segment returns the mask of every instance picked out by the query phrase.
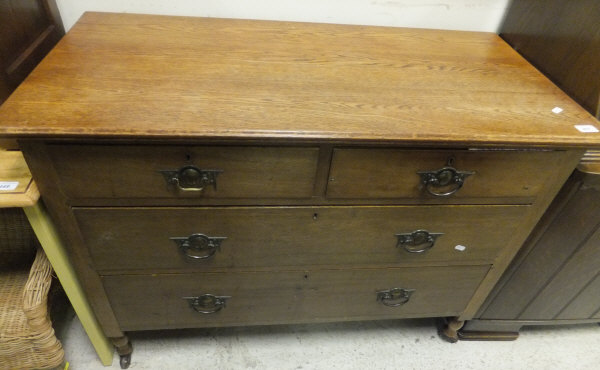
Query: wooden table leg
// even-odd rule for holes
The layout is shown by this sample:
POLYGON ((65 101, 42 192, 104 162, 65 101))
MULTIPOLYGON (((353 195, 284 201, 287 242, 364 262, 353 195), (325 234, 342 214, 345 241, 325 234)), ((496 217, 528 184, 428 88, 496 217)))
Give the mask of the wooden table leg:
POLYGON ((120 357, 120 365, 122 369, 128 369, 131 363, 131 356, 133 349, 131 342, 127 336, 123 336, 121 337, 115 337, 109 338, 112 342, 116 349, 116 350, 120 357))
POLYGON ((34 206, 23 208, 28 219, 60 282, 100 359, 103 365, 108 366, 112 364, 114 349, 112 345, 103 333, 96 319, 77 278, 72 266, 70 264, 63 245, 42 203, 38 201, 34 206))
POLYGON ((462 327, 464 325, 464 321, 461 321, 456 318, 449 318, 444 320, 444 321, 441 325, 439 333, 442 338, 447 341, 452 343, 456 343, 459 339, 458 332, 462 327))

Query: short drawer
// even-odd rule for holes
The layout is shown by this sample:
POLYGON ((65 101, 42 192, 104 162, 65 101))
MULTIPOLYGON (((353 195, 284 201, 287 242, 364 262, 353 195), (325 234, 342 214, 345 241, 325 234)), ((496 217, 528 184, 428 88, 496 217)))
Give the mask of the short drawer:
POLYGON ((485 202, 493 198, 514 198, 510 203, 526 203, 542 192, 544 186, 553 174, 547 167, 553 163, 558 165, 566 158, 565 152, 557 151, 476 150, 410 150, 388 149, 346 149, 340 148, 334 150, 327 191, 328 198, 406 198, 447 201, 454 199, 478 198, 485 202), (442 170, 449 167, 457 171, 442 170))
POLYGON ((324 265, 405 265, 433 263, 478 264, 491 263, 507 244, 513 231, 518 227, 529 206, 492 206, 477 206, 291 207, 210 207, 188 208, 75 208, 74 212, 96 269, 100 271, 145 270, 152 272, 167 269, 209 270, 213 269, 324 265), (418 230, 426 230, 430 236, 418 230))
POLYGON ((395 269, 318 270, 269 272, 203 273, 167 275, 118 275, 102 277, 105 289, 122 330, 131 330, 242 325, 336 321, 445 316, 457 316, 465 307, 490 266, 461 266, 395 269), (223 297, 224 307, 215 297, 223 297))
POLYGON ((312 196, 317 164, 318 148, 300 147, 170 146, 153 146, 135 145, 127 146, 95 145, 48 145, 48 151, 63 186, 63 190, 69 198, 173 198, 177 197, 212 198, 299 198, 312 196))

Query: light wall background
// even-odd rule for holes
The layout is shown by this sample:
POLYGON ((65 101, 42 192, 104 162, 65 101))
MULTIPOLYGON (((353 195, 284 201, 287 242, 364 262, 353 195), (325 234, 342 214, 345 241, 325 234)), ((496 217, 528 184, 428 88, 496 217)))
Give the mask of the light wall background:
POLYGON ((314 22, 444 29, 496 32, 510 0, 448 0, 444 1, 416 0, 56 0, 66 29, 70 29, 85 11, 99 11, 213 17, 314 22))

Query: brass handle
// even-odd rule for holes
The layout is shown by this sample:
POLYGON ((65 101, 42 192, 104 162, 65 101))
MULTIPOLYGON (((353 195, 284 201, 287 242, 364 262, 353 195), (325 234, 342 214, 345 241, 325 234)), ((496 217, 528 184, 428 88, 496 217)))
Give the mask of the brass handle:
POLYGON ((224 308, 225 308, 227 298, 228 300, 232 296, 217 296, 210 294, 205 294, 200 296, 186 297, 181 298, 187 300, 191 308, 200 313, 205 314, 212 314, 218 312, 224 308))
POLYGON ((415 289, 395 288, 390 289, 376 292, 377 296, 377 301, 379 301, 383 304, 390 307, 396 307, 401 306, 409 302, 412 295, 415 291, 415 289))
POLYGON ((422 253, 427 251, 432 248, 435 244, 437 238, 443 235, 443 233, 432 233, 426 230, 417 230, 410 233, 406 233, 396 234, 397 239, 398 237, 397 247, 403 247, 407 252, 414 253, 422 253))
POLYGON ((167 183, 168 187, 174 188, 179 191, 188 192, 201 192, 208 186, 212 185, 215 191, 217 190, 217 175, 223 172, 223 170, 211 169, 201 169, 192 165, 188 165, 176 170, 163 170, 159 171, 164 177, 167 183))
POLYGON ((421 171, 417 172, 421 177, 421 183, 430 194, 435 196, 442 197, 449 196, 457 192, 463 185, 467 177, 475 173, 471 171, 459 171, 452 167, 447 166, 438 170, 432 171, 421 171), (447 188, 447 191, 434 191, 439 188, 447 188))
POLYGON ((170 237, 169 239, 175 242, 178 246, 181 252, 187 257, 194 259, 205 259, 213 256, 220 247, 222 241, 226 239, 226 237, 211 237, 197 233, 198 234, 193 234, 187 237, 170 237))

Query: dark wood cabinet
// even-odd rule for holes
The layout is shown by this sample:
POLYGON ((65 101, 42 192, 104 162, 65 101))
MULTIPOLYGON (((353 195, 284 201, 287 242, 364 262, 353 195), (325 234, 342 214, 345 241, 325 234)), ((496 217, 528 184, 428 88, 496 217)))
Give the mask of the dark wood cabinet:
MULTIPOLYGON (((568 324, 600 321, 600 153, 589 151, 536 227, 522 249, 473 319, 466 323, 461 333, 463 339, 516 339, 520 328, 525 325, 568 324)), ((592 114, 600 119, 600 79, 598 75, 600 68, 600 2, 593 0, 570 1, 554 0, 515 0, 511 4, 499 33, 507 42, 592 114)))
POLYGON ((583 107, 600 120, 600 0, 579 0, 575 1, 553 0, 513 0, 500 29, 500 36, 537 68, 572 97, 583 107))
POLYGON ((600 174, 588 173, 576 169, 554 201, 516 258, 477 315, 477 319, 468 321, 464 326, 462 334, 464 338, 487 336, 493 338, 516 338, 521 327, 527 325, 567 324, 593 322, 600 322, 600 174))
POLYGON ((0 104, 5 101, 12 92, 24 79, 61 38, 65 33, 55 0, 0 0, 0 104))

